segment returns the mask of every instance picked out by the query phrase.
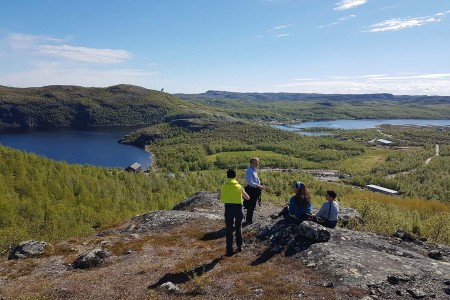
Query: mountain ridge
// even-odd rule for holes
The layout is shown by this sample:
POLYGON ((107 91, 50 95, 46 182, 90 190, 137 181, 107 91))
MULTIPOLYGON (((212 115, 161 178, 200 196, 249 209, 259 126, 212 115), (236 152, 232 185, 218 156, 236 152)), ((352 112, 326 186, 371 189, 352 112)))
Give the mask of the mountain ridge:
POLYGON ((163 121, 166 117, 180 113, 194 112, 196 106, 169 94, 132 85, 117 85, 105 88, 89 88, 67 85, 52 85, 39 88, 20 88, 0 87, 0 126, 11 127, 38 127, 61 126, 81 127, 94 126, 129 126, 155 124, 163 121))
POLYGON ((192 94, 176 93, 175 95, 183 99, 204 98, 220 98, 240 100, 278 101, 322 100, 324 99, 337 101, 344 100, 381 100, 404 101, 409 101, 429 99, 436 99, 450 101, 450 96, 417 95, 396 95, 389 93, 379 93, 357 94, 343 94, 335 93, 331 94, 313 93, 297 93, 275 92, 233 92, 213 90, 209 90, 204 93, 192 94))

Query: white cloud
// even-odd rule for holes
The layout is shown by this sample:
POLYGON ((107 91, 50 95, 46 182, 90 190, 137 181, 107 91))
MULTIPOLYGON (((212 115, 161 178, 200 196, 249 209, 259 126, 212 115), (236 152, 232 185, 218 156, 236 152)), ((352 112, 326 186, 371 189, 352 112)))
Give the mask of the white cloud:
POLYGON ((345 10, 350 9, 364 4, 368 1, 366 0, 343 0, 339 2, 338 2, 335 7, 334 10, 345 10))
MULTIPOLYGON (((285 25, 282 25, 271 28, 267 30, 267 31, 271 37, 279 38, 284 37, 291 35, 291 33, 283 32, 286 29, 293 26, 295 24, 289 24, 285 25)), ((259 38, 263 37, 264 36, 260 35, 256 37, 259 38)))
POLYGON ((34 64, 30 70, 19 72, 4 74, 0 74, 0 81, 4 85, 19 87, 41 86, 48 85, 69 85, 90 86, 103 87, 123 83, 128 83, 146 87, 155 82, 155 86, 161 86, 161 80, 158 73, 154 72, 147 72, 137 69, 121 69, 103 70, 84 67, 80 67, 75 63, 71 64, 53 63, 46 61, 42 61, 34 64))
POLYGON ((340 22, 345 21, 351 19, 357 16, 355 15, 348 15, 350 16, 343 17, 338 19, 338 21, 342 21, 340 22))
POLYGON ((372 74, 370 75, 363 75, 359 77, 361 78, 376 78, 386 76, 385 74, 372 74))
POLYGON ((412 18, 407 18, 403 19, 397 18, 387 20, 373 25, 369 27, 369 29, 365 32, 374 32, 393 31, 405 29, 407 28, 418 27, 428 24, 442 21, 449 12, 442 12, 433 16, 429 16, 412 18))
POLYGON ((343 80, 351 78, 352 77, 347 76, 335 75, 331 76, 326 76, 326 78, 329 78, 335 80, 343 80))
POLYGON ((6 62, 0 70, 0 84, 21 87, 54 85, 108 86, 121 83, 129 83, 148 87, 156 81, 155 87, 165 85, 158 73, 149 71, 153 69, 156 63, 147 59, 136 67, 112 67, 118 63, 127 62, 131 65, 133 56, 130 52, 125 50, 103 49, 73 46, 62 40, 44 36, 38 36, 15 33, 7 36, 0 41, 4 55, 1 55, 2 62, 6 62), (14 61, 14 66, 7 62, 14 61))
POLYGON ((274 27, 272 30, 278 30, 287 28, 293 26, 293 24, 288 24, 290 25, 283 25, 274 27))
POLYGON ((100 49, 81 47, 76 47, 68 45, 52 46, 54 45, 40 45, 38 48, 38 52, 41 54, 61 57, 70 59, 71 60, 88 62, 99 63, 110 63, 108 64, 120 63, 128 60, 132 57, 129 52, 124 50, 100 49))
POLYGON ((450 73, 441 73, 439 74, 427 74, 408 76, 381 76, 373 78, 373 80, 395 80, 414 79, 435 79, 450 78, 450 73))
POLYGON ((29 50, 30 49, 35 48, 37 44, 44 43, 48 43, 61 42, 61 40, 43 36, 37 36, 29 35, 18 33, 14 33, 9 35, 6 42, 13 49, 17 51, 29 50))
POLYGON ((338 19, 334 22, 325 25, 317 26, 320 28, 330 27, 335 26, 343 22, 347 21, 356 17, 356 15, 352 15, 354 14, 350 15, 347 16, 343 17, 342 17, 338 19))
POLYGON ((292 82, 274 85, 274 89, 280 92, 320 93, 346 93, 353 94, 376 93, 390 93, 400 95, 450 95, 450 73, 431 73, 429 74, 424 74, 408 76, 365 75, 349 77, 350 76, 330 76, 325 79, 313 79, 306 81, 296 79, 292 82))
POLYGON ((14 33, 9 35, 6 42, 15 53, 22 55, 35 56, 36 54, 40 56, 55 57, 65 58, 71 60, 95 63, 100 63, 113 64, 123 62, 129 60, 132 56, 130 52, 125 50, 101 49, 96 48, 80 47, 63 44, 64 40, 43 36, 37 36, 18 33, 14 33))

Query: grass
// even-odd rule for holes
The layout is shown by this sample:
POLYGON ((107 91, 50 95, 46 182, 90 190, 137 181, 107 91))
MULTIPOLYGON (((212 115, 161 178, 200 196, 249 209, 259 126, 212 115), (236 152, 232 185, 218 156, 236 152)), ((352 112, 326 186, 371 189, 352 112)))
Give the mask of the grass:
POLYGON ((357 157, 350 158, 342 161, 339 166, 342 171, 351 173, 354 170, 358 170, 358 172, 366 172, 371 170, 376 164, 384 162, 387 157, 392 154, 396 152, 396 150, 387 149, 383 148, 377 148, 379 147, 373 148, 372 147, 367 149, 367 154, 357 157))
POLYGON ((392 196, 375 193, 369 193, 361 191, 357 191, 347 194, 341 197, 341 207, 351 207, 356 209, 362 216, 365 221, 365 226, 357 226, 357 229, 375 232, 380 234, 391 235, 396 229, 401 228, 409 232, 414 232, 421 236, 425 237, 434 242, 446 244, 450 244, 450 228, 447 226, 450 215, 450 205, 441 201, 433 200, 414 199, 400 196, 392 196))

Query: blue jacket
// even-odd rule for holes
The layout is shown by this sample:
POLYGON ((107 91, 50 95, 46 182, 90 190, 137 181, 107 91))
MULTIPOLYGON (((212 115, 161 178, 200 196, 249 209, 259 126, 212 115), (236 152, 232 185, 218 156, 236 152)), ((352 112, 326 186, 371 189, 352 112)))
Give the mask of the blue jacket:
POLYGON ((297 219, 302 219, 305 213, 311 213, 312 207, 312 206, 311 202, 305 204, 304 206, 300 207, 297 205, 294 199, 294 196, 290 198, 289 205, 289 209, 288 207, 289 213, 290 215, 294 215, 297 219))

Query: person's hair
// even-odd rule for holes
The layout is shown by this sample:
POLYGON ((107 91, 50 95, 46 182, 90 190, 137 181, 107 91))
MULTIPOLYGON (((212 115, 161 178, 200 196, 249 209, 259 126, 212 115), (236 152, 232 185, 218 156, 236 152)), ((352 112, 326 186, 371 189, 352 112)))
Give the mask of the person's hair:
POLYGON ((235 178, 236 176, 236 171, 233 169, 229 169, 227 172, 227 178, 235 178))
POLYGON ((328 194, 331 198, 335 199, 337 197, 337 193, 333 190, 327 190, 326 194, 328 194))
POLYGON ((294 196, 294 200, 296 204, 300 207, 304 207, 310 204, 311 202, 311 197, 309 192, 304 184, 299 181, 296 181, 294 185, 298 190, 296 194, 294 196))
POLYGON ((254 163, 255 162, 259 162, 259 159, 256 157, 252 157, 250 160, 250 164, 254 163))

